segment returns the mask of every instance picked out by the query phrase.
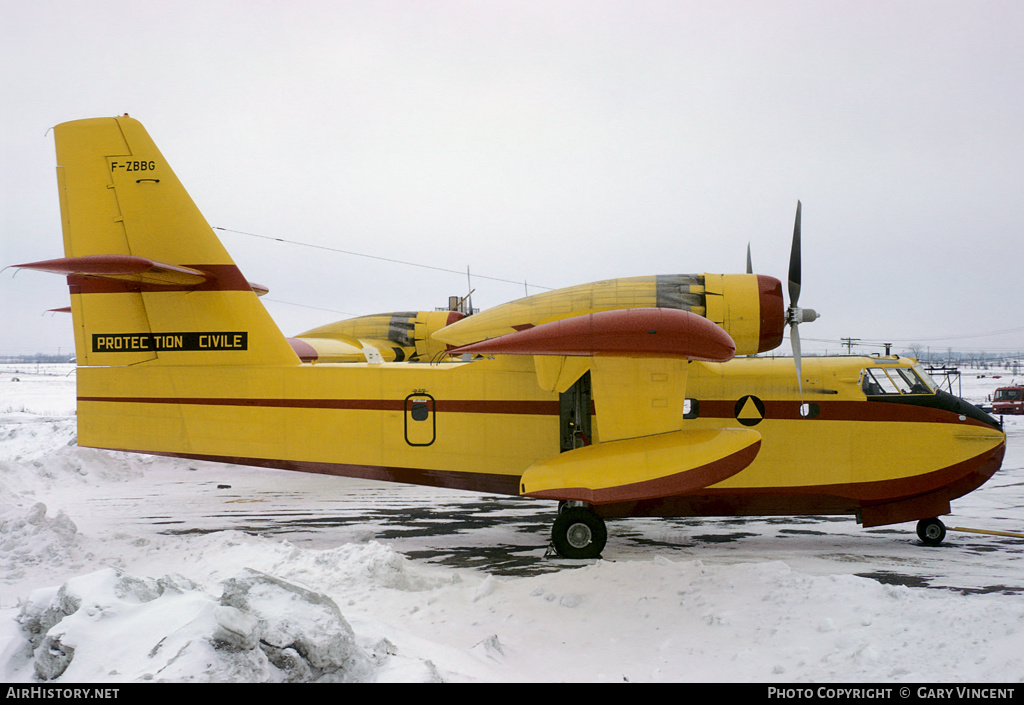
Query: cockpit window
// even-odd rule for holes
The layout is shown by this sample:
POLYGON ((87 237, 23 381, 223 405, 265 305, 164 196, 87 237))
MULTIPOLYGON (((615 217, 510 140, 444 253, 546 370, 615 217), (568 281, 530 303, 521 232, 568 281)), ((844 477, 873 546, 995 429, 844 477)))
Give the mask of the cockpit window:
POLYGON ((891 368, 867 368, 862 371, 862 388, 865 394, 870 395, 897 394, 934 394, 935 386, 926 373, 916 367, 912 368, 893 367, 891 368))

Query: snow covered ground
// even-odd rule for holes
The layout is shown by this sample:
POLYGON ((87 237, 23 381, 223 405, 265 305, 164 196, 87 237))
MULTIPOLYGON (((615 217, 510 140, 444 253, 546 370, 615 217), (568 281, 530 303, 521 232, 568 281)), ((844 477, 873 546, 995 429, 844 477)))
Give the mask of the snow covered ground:
MULTIPOLYGON (((541 502, 81 449, 75 445, 74 374, 72 366, 0 365, 0 680, 5 682, 120 683, 139 681, 629 681, 937 683, 942 682, 1020 682, 1024 675, 1024 539, 954 531, 938 549, 921 546, 911 524, 865 530, 846 517, 748 520, 624 520, 609 523, 610 541, 600 561, 574 562, 545 557, 552 506, 541 502)), ((982 489, 955 502, 946 526, 1024 533, 1024 420, 1007 417, 1008 451, 1002 471, 982 489)), ((977 402, 1006 380, 964 370, 963 396, 977 402)))

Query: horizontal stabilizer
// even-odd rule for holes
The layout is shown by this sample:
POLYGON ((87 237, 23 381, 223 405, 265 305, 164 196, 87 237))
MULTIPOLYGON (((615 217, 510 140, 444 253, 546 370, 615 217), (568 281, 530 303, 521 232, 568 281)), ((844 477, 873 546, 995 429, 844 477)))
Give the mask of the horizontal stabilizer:
MULTIPOLYGON (((89 255, 78 257, 69 257, 16 265, 16 268, 29 269, 63 275, 115 281, 155 288, 166 287, 185 289, 197 287, 218 280, 216 272, 159 262, 147 258, 129 255, 89 255)), ((248 281, 248 285, 259 297, 268 293, 268 287, 248 281)))
POLYGON ((66 275, 79 275, 97 278, 136 282, 160 286, 197 286, 212 278, 211 274, 196 269, 157 262, 146 258, 129 255, 92 255, 79 257, 69 257, 18 265, 16 267, 66 275))
POLYGON ((683 310, 662 308, 636 308, 603 311, 549 322, 495 338, 461 346, 450 351, 454 355, 466 353, 477 354, 643 357, 674 357, 706 361, 725 362, 735 355, 735 345, 727 332, 705 318, 683 310))
POLYGON ((693 492, 725 480, 747 467, 755 459, 760 447, 760 434, 750 429, 711 429, 678 431, 651 436, 599 443, 569 451, 531 466, 521 477, 521 495, 532 497, 584 502, 594 505, 661 498, 693 492))

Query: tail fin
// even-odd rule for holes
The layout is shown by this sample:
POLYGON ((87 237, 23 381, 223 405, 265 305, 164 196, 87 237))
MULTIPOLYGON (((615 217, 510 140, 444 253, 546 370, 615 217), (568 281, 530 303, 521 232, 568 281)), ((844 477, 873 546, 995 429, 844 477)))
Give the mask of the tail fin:
POLYGON ((20 266, 68 275, 79 365, 117 366, 141 363, 163 365, 298 365, 298 358, 140 123, 126 116, 72 121, 54 127, 65 258, 20 266))

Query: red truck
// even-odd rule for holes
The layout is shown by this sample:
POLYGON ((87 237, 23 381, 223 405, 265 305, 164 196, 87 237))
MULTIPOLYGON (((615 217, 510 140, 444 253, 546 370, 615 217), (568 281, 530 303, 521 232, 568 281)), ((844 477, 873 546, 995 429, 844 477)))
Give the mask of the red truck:
POLYGON ((992 413, 996 415, 1003 414, 1024 414, 1024 385, 1013 385, 1001 387, 996 389, 992 397, 992 413))

